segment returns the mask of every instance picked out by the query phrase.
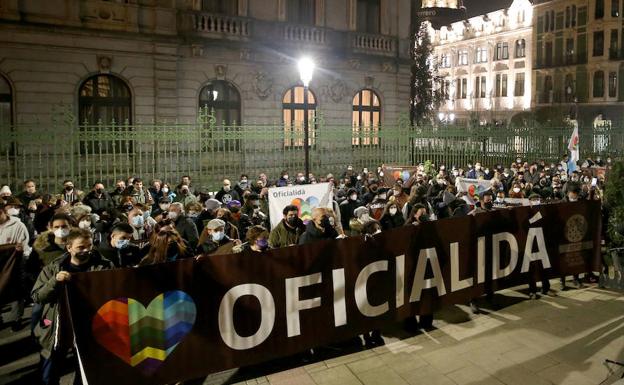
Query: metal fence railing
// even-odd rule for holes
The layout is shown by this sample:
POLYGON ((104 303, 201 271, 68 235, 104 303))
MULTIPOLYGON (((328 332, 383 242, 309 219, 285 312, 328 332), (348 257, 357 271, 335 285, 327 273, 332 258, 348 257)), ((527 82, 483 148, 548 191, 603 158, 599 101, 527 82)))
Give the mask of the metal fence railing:
MULTIPOLYGON (((100 123, 96 125, 80 125, 69 113, 44 121, 0 127, 0 184, 6 183, 15 189, 25 178, 35 178, 43 190, 56 191, 64 179, 72 179, 76 185, 88 189, 97 179, 110 186, 117 180, 140 175, 145 181, 156 177, 175 184, 185 174, 191 175, 196 186, 206 189, 214 189, 224 177, 236 178, 243 172, 253 177, 261 172, 275 178, 283 168, 292 174, 304 168, 303 130, 295 125, 271 124, 222 125, 215 122, 211 115, 201 114, 195 123, 100 123)), ((349 126, 326 125, 321 117, 311 123, 310 170, 317 175, 342 172, 348 164, 372 169, 381 164, 407 164, 429 160, 437 164, 442 162, 461 166, 478 160, 489 165, 510 163, 517 158, 552 161, 566 153, 571 128, 489 127, 412 127, 405 118, 390 126, 376 127, 370 130, 355 130, 349 126)), ((610 126, 580 131, 581 156, 600 154, 621 157, 624 150, 624 129, 610 126)))

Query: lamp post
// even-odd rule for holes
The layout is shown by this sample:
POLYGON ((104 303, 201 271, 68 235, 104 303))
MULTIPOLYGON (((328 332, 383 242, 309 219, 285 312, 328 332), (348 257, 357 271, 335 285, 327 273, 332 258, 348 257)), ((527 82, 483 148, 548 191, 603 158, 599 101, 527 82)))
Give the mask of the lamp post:
POLYGON ((312 77, 315 66, 314 62, 310 58, 304 57, 299 60, 298 65, 301 80, 304 87, 304 158, 305 156, 304 163, 306 183, 309 183, 309 126, 308 103, 308 87, 312 77))

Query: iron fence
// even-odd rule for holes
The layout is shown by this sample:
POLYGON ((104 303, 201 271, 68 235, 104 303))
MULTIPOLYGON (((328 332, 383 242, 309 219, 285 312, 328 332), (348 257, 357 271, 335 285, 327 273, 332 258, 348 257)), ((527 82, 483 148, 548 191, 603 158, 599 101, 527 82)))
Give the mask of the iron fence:
MULTIPOLYGON (((254 177, 262 171, 275 179, 281 170, 289 170, 291 174, 304 169, 303 129, 292 125, 266 124, 227 125, 216 122, 212 116, 203 111, 195 122, 128 123, 100 122, 95 125, 79 124, 70 113, 56 115, 48 121, 38 121, 0 127, 2 138, 0 146, 0 183, 16 188, 27 178, 35 178, 42 190, 55 191, 61 188, 63 179, 72 179, 76 185, 88 189, 96 180, 111 186, 118 179, 139 176, 146 180, 157 178, 176 184, 183 175, 190 175, 196 187, 213 191, 224 177, 237 178, 242 172, 254 177)), ((357 168, 367 167, 372 169, 381 164, 408 164, 430 160, 435 163, 462 166, 478 160, 487 165, 509 164, 518 157, 530 160, 543 159, 548 162, 559 159, 566 152, 571 129, 566 127, 461 127, 445 126, 411 127, 408 120, 404 118, 390 126, 376 127, 370 130, 355 130, 350 126, 327 125, 321 117, 313 121, 310 142, 310 169, 315 175, 339 174, 350 164, 357 168)), ((580 130, 581 156, 600 154, 621 157, 624 149, 624 131, 621 127, 605 126, 580 130)))

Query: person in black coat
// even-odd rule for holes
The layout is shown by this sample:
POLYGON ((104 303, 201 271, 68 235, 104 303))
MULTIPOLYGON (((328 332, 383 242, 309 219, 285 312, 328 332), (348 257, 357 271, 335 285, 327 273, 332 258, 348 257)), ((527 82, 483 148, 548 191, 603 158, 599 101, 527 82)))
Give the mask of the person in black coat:
POLYGON ((119 223, 112 228, 110 235, 105 240, 101 242, 97 249, 102 256, 112 262, 117 268, 130 267, 136 266, 146 254, 147 249, 141 249, 130 242, 133 234, 133 227, 126 223, 119 223))
POLYGON ((92 191, 87 194, 83 200, 83 203, 92 208, 92 212, 96 213, 109 212, 114 208, 114 202, 109 193, 105 191, 104 185, 100 182, 96 182, 93 186, 92 191))
POLYGON ((380 220, 380 223, 383 230, 387 230, 403 226, 405 223, 401 210, 399 210, 398 205, 394 202, 388 202, 385 207, 383 214, 380 220))
POLYGON ((331 224, 330 218, 322 208, 315 208, 312 212, 312 220, 308 222, 305 232, 299 237, 299 245, 303 245, 313 243, 320 240, 327 239, 334 239, 339 236, 337 232, 331 224))

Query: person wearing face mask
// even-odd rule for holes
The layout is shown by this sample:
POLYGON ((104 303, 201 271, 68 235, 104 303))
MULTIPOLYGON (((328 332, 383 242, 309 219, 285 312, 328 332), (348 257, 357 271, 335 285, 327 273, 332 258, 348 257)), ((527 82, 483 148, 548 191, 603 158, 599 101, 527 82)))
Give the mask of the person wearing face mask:
POLYGON ((275 183, 277 187, 284 187, 289 185, 290 184, 288 172, 285 170, 284 170, 280 173, 280 177, 275 183))
POLYGON ((399 207, 400 211, 402 209, 405 204, 409 201, 409 195, 404 192, 403 188, 402 183, 398 182, 394 184, 393 189, 393 193, 389 200, 396 202, 399 207))
POLYGON ((65 249, 66 242, 66 238, 72 228, 76 225, 73 218, 66 214, 55 214, 48 223, 48 230, 37 237, 33 245, 33 247, 37 254, 43 266, 48 264, 63 254, 65 249))
POLYGON ((467 178, 472 179, 480 179, 484 177, 484 172, 483 170, 480 162, 476 162, 473 169, 470 170, 467 174, 467 178))
POLYGON ((240 245, 233 248, 233 251, 239 253, 239 252, 250 251, 258 253, 269 250, 270 246, 269 239, 269 232, 263 226, 255 225, 248 229, 246 238, 246 242, 240 245))
POLYGON ((362 205, 358 197, 358 192, 352 188, 347 191, 347 199, 340 204, 341 222, 343 229, 347 230, 350 228, 349 225, 350 220, 355 217, 354 210, 362 205))
MULTIPOLYGON (((35 239, 36 233, 34 225, 34 215, 31 216, 29 211, 24 209, 22 202, 18 199, 14 197, 10 197, 5 200, 5 209, 8 214, 22 222, 25 226, 28 232, 29 238, 31 240, 35 239)), ((31 204, 35 202, 36 201, 31 201, 31 204)))
POLYGON ((508 195, 510 198, 514 198, 523 199, 525 196, 521 186, 520 183, 514 183, 513 187, 512 188, 509 192, 508 195))
POLYGON ((199 236, 197 228, 192 220, 185 215, 185 210, 181 203, 175 201, 169 208, 168 218, 173 222, 178 233, 188 244, 191 250, 195 250, 198 244, 199 236))
POLYGON ((129 211, 127 216, 128 220, 127 223, 131 225, 133 229, 133 237, 131 242, 139 248, 143 248, 147 246, 155 223, 155 220, 150 217, 146 219, 144 215, 144 206, 138 205, 129 211))
POLYGON ((372 218, 378 221, 380 221, 384 213, 385 208, 388 202, 388 191, 390 190, 384 187, 379 187, 376 191, 372 200, 368 205, 372 218))
MULTIPOLYGON (((38 340, 41 347, 40 353, 42 380, 43 384, 58 384, 61 371, 60 366, 65 359, 68 346, 61 346, 57 337, 58 330, 62 330, 58 322, 67 322, 64 318, 58 317, 58 305, 61 299, 63 285, 72 279, 72 275, 76 273, 112 269, 114 265, 100 255, 97 251, 93 249, 91 233, 85 230, 74 229, 66 236, 66 252, 42 269, 31 292, 32 300, 43 307, 42 320, 36 324, 34 333, 38 340)), ((74 367, 77 368, 77 362, 73 361, 74 367)))
POLYGON ((349 225, 349 236, 356 236, 362 234, 362 231, 365 224, 373 220, 370 215, 368 208, 364 206, 360 206, 354 210, 354 217, 350 220, 349 225))
POLYGON ((125 181, 121 180, 117 180, 115 185, 115 189, 109 194, 111 198, 113 201, 115 207, 120 206, 121 202, 121 200, 123 197, 123 193, 126 189, 126 185, 125 181))
POLYGON ((488 190, 481 193, 479 197, 479 201, 477 202, 476 207, 468 214, 471 215, 492 211, 494 208, 493 195, 492 191, 488 190))
POLYGON ((270 232, 269 239, 269 244, 271 248, 277 248, 293 246, 298 244, 299 238, 305 230, 305 225, 298 215, 298 207, 294 205, 289 205, 283 208, 283 220, 270 232))
POLYGON ((115 207, 114 202, 110 195, 105 190, 104 184, 100 182, 95 182, 92 190, 84 197, 83 203, 91 208, 93 213, 100 213, 104 211, 111 211, 115 207))
POLYGON ((163 184, 162 180, 158 179, 153 179, 150 184, 150 186, 148 190, 152 197, 152 201, 154 202, 152 209, 153 210, 157 208, 157 205, 161 198, 163 198, 164 194, 162 190, 162 186, 163 184))
POLYGON ((399 209, 397 204, 393 202, 389 202, 384 209, 384 211, 380 221, 383 230, 388 230, 399 227, 403 226, 405 223, 404 217, 399 209))
POLYGON ((226 254, 232 253, 233 246, 241 245, 240 240, 234 240, 227 236, 225 232, 225 227, 226 223, 220 219, 214 219, 209 221, 199 238, 199 247, 203 253, 204 256, 226 254))
POLYGON ((144 256, 146 252, 135 245, 131 243, 134 230, 129 224, 121 222, 115 225, 108 236, 97 248, 98 252, 105 258, 109 260, 118 268, 129 267, 136 266, 144 256))
POLYGON ((493 203, 493 206, 496 208, 503 208, 507 207, 505 201, 505 195, 503 191, 498 191, 495 199, 493 203))
POLYGON ((338 237, 338 233, 332 224, 330 218, 330 216, 325 209, 316 207, 312 211, 312 217, 306 226, 306 229, 299 239, 299 245, 303 245, 313 243, 320 240, 327 239, 334 239, 338 237))
POLYGON ((224 179, 223 182, 222 187, 215 196, 215 199, 219 201, 224 205, 228 205, 232 200, 240 201, 241 199, 240 195, 236 191, 232 189, 231 183, 229 179, 224 179))
MULTIPOLYGON (((5 205, 0 202, 0 246, 10 245, 14 245, 15 249, 23 254, 16 261, 17 266, 15 272, 16 276, 23 277, 26 262, 32 250, 29 245, 30 238, 25 225, 18 219, 9 213, 5 205)), ((21 282, 14 281, 5 288, 3 299, 9 307, 9 311, 0 316, 2 322, 6 324, 10 324, 12 331, 19 331, 21 328, 21 319, 24 311, 25 299, 24 287, 27 283, 22 280, 21 282)))
POLYGON ((178 193, 173 200, 174 203, 181 203, 183 207, 191 203, 199 202, 196 196, 190 192, 190 190, 189 186, 183 185, 182 184, 178 190, 178 193))
POLYGON ((168 211, 172 202, 172 201, 168 199, 170 198, 164 197, 158 201, 158 206, 154 209, 152 210, 151 215, 156 221, 159 221, 163 219, 168 213, 168 211))
POLYGON ((72 203, 76 201, 83 201, 85 195, 83 191, 75 188, 73 181, 69 180, 63 180, 63 190, 59 194, 59 198, 60 198, 69 203, 72 203))

